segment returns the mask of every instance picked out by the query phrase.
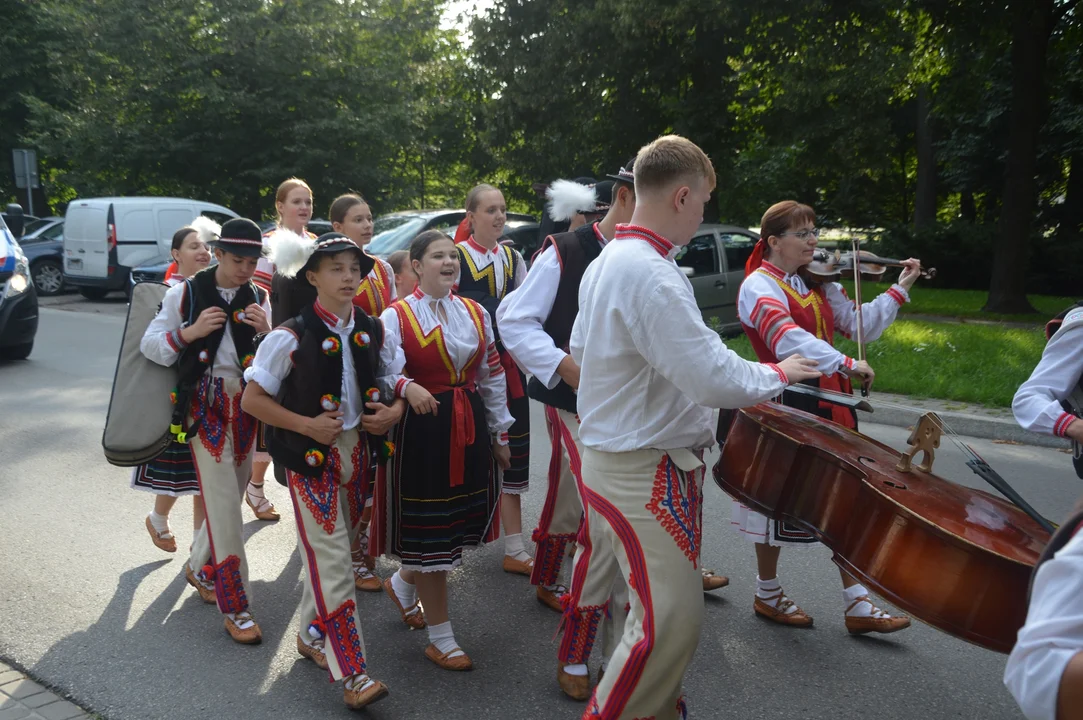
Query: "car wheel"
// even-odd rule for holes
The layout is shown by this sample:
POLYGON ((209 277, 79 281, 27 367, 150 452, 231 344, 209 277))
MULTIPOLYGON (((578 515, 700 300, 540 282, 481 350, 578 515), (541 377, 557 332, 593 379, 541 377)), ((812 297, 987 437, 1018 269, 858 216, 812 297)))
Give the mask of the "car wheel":
POLYGON ((7 360, 24 360, 28 358, 32 351, 34 344, 32 340, 31 342, 23 344, 0 348, 0 356, 7 360))
POLYGON ((36 289, 39 296, 53 296, 60 293, 64 285, 64 277, 61 264, 53 259, 43 259, 34 263, 31 267, 31 276, 36 289))
POLYGON ((83 288, 79 288, 79 293, 85 298, 89 300, 95 300, 95 301, 104 299, 107 295, 109 291, 101 288, 89 288, 85 287, 83 288))

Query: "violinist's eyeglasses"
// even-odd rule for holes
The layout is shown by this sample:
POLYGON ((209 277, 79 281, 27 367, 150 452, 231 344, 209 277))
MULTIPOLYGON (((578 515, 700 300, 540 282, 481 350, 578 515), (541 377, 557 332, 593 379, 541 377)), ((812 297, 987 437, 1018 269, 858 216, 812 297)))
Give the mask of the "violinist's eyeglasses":
POLYGON ((821 228, 814 228, 810 230, 788 231, 779 234, 782 236, 789 235, 795 235, 799 240, 806 241, 812 236, 818 238, 820 237, 821 232, 821 228))

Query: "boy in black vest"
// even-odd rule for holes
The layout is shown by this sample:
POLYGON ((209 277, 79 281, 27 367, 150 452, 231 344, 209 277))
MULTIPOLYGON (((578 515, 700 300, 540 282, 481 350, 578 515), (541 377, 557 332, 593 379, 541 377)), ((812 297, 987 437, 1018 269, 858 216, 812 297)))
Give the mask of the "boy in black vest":
POLYGON ((225 629, 237 643, 252 644, 261 642, 261 632, 250 612, 247 591, 248 571, 242 534, 241 497, 250 476, 256 421, 240 408, 244 370, 253 360, 255 334, 269 330, 270 309, 266 293, 251 282, 263 245, 259 228, 253 221, 238 217, 223 224, 220 237, 212 242, 217 263, 170 289, 163 298, 162 307, 145 334, 140 348, 148 358, 163 365, 180 365, 172 431, 179 442, 190 442, 207 519, 193 543, 185 577, 197 589, 205 602, 216 602, 224 616, 225 629))
MULTIPOLYGON (((629 222, 635 206, 633 158, 607 181, 590 188, 558 181, 550 187, 551 215, 558 222, 581 213, 588 222, 573 231, 547 236, 522 287, 502 302, 497 313, 505 346, 522 368, 532 376, 527 388, 530 397, 544 404, 553 451, 546 501, 533 537, 537 545, 532 581, 540 602, 561 613, 564 586, 558 584, 563 561, 579 529, 583 512, 578 486, 578 420, 576 416, 576 395, 580 371, 568 353, 568 343, 578 310, 578 292, 583 273, 615 231, 616 225, 629 222)), ((622 634, 628 592, 622 580, 608 598, 608 613, 601 604, 585 613, 569 608, 559 658, 558 682, 565 694, 583 701, 590 696, 590 680, 586 665, 599 623, 603 632, 605 660, 622 634)))
POLYGON ((399 398, 389 408, 379 401, 385 393, 378 387, 379 351, 384 337, 382 322, 352 304, 360 284, 375 262, 344 234, 328 233, 315 240, 281 231, 269 239, 277 273, 295 281, 283 290, 294 297, 281 299, 286 306, 300 307, 299 313, 270 332, 260 344, 253 365, 246 372, 248 383, 241 406, 271 428, 269 450, 273 461, 286 469, 305 574, 297 647, 300 654, 330 672, 332 680, 344 680, 344 702, 352 709, 362 708, 388 695, 387 687, 367 675, 363 638, 356 610, 349 535, 360 521, 371 479, 370 443, 376 441, 385 457, 392 449, 385 439, 377 439, 401 418, 405 402, 399 398))

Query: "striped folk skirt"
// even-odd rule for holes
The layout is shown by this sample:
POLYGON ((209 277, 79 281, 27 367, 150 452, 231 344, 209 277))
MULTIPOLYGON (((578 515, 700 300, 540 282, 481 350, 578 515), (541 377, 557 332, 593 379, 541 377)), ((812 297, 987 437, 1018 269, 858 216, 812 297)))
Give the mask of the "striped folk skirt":
POLYGON ((163 453, 149 463, 133 468, 131 480, 131 487, 138 490, 175 497, 201 494, 189 445, 171 441, 163 453))
POLYGON ((463 548, 479 546, 495 539, 499 531, 498 511, 500 492, 500 480, 492 459, 490 434, 486 425, 484 404, 476 391, 458 390, 433 393, 441 408, 437 414, 416 414, 409 406, 391 438, 395 445, 394 455, 380 472, 375 492, 371 536, 372 555, 386 554, 399 559, 405 568, 424 572, 447 571, 461 565, 463 548), (461 484, 452 487, 451 458, 455 392, 465 392, 471 413, 459 420, 473 423, 474 441, 463 449, 461 484))

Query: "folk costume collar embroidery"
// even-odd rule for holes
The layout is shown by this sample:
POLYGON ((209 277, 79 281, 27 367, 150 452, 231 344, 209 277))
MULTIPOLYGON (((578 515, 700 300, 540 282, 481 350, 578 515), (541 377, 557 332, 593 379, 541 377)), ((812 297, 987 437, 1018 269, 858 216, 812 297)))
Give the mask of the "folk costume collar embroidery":
POLYGON ((674 244, 648 228, 630 224, 617 224, 614 240, 638 239, 645 242, 660 255, 671 260, 677 249, 674 244))
POLYGON ((348 321, 341 318, 328 310, 317 300, 313 303, 313 309, 317 316, 321 320, 332 330, 340 334, 349 334, 354 324, 353 313, 348 321))
POLYGON ((598 241, 600 246, 604 247, 608 242, 604 235, 601 231, 599 227, 599 223, 595 222, 593 225, 593 230, 598 241))
POLYGON ((476 241, 472 234, 464 243, 480 254, 488 256, 496 256, 501 246, 499 242, 492 248, 486 248, 476 241))

